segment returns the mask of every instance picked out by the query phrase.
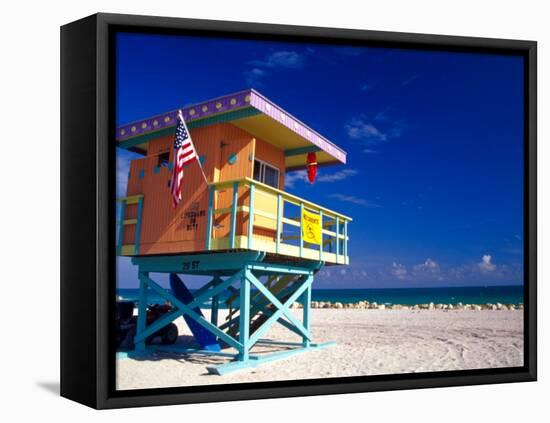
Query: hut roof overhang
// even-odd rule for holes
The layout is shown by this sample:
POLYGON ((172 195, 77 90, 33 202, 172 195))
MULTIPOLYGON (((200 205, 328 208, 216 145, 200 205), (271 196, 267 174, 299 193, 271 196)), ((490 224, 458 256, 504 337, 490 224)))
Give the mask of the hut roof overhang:
MULTIPOLYGON (((223 122, 228 122, 285 151, 285 166, 287 170, 301 169, 305 167, 307 153, 316 151, 317 161, 320 165, 339 163, 346 164, 346 152, 265 97, 253 89, 249 89, 202 102, 182 108, 183 115, 189 129, 197 128, 223 122)), ((148 118, 133 122, 120 126, 116 130, 116 137, 117 147, 146 152, 148 142, 158 137, 173 134, 177 120, 177 109, 148 118)))

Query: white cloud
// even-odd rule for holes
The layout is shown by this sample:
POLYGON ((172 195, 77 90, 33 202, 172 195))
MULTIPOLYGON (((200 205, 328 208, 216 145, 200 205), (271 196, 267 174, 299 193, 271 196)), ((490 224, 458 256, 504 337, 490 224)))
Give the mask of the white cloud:
POLYGON ((334 173, 326 174, 319 174, 317 177, 316 181, 319 182, 332 182, 344 180, 350 176, 356 175, 358 173, 356 170, 352 169, 344 169, 334 173))
POLYGON ((488 254, 482 256, 482 260, 478 264, 480 271, 487 273, 496 270, 496 266, 492 261, 492 256, 488 254))
POLYGON ((395 277, 402 280, 406 278, 408 274, 408 272, 405 266, 401 264, 394 262, 392 264, 391 270, 391 274, 395 277))
POLYGON ((346 132, 351 139, 365 141, 371 144, 375 144, 380 142, 384 142, 392 138, 400 137, 401 131, 398 127, 394 127, 387 131, 383 131, 373 124, 362 119, 354 119, 345 125, 346 132))
POLYGON ((362 139, 373 139, 379 141, 387 141, 387 134, 383 133, 376 127, 371 123, 366 122, 361 119, 353 119, 350 123, 345 126, 347 133, 350 138, 359 140, 362 139))
POLYGON ((426 272, 435 273, 439 272, 440 268, 439 264, 435 261, 430 258, 427 258, 424 263, 422 263, 418 264, 413 267, 413 270, 417 272, 426 272))
POLYGON ((244 72, 246 83, 250 86, 259 86, 263 85, 263 79, 270 74, 264 69, 274 69, 278 68, 289 69, 299 69, 304 66, 305 60, 304 56, 294 51, 276 51, 266 56, 263 60, 252 60, 248 63, 253 66, 253 68, 244 72))
MULTIPOLYGON (((373 120, 366 119, 365 117, 357 117, 350 120, 344 127, 347 134, 350 139, 362 142, 368 146, 376 145, 401 136, 403 122, 397 121, 391 121, 387 115, 386 110, 375 115, 373 120), (377 124, 381 123, 382 127, 377 124)), ((372 150, 368 150, 367 152, 372 152, 372 150)))
POLYGON ((284 182, 285 188, 294 188, 297 182, 301 181, 304 182, 308 182, 306 170, 300 170, 296 171, 285 174, 284 182))
POLYGON ((381 205, 366 200, 362 198, 359 198, 354 196, 341 194, 330 194, 329 197, 331 198, 338 199, 338 200, 351 203, 369 208, 379 208, 382 206, 381 205))
MULTIPOLYGON (((343 170, 332 173, 325 174, 319 173, 315 181, 320 183, 329 182, 341 181, 345 179, 358 173, 355 169, 344 169, 343 170)), ((294 188, 297 182, 302 182, 309 183, 306 170, 300 170, 291 172, 285 175, 285 188, 294 188)))
POLYGON ((303 67, 305 61, 304 56, 296 52, 292 51, 277 51, 268 55, 262 60, 254 60, 250 62, 252 64, 258 67, 276 68, 277 67, 281 68, 298 69, 303 67))
POLYGON ((258 86, 262 85, 262 79, 266 74, 267 73, 263 70, 258 68, 254 68, 250 70, 245 72, 245 77, 246 81, 249 86, 258 86))

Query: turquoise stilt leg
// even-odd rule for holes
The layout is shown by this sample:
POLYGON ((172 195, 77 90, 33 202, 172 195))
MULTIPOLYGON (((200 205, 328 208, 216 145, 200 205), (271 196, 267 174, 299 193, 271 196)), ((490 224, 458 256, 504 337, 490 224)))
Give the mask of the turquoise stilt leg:
POLYGON ((243 272, 241 280, 240 295, 240 310, 239 323, 240 327, 239 334, 239 341, 242 346, 239 357, 239 361, 247 361, 249 354, 249 340, 250 318, 250 282, 246 276, 246 272, 243 272))
MULTIPOLYGON (((140 283, 138 310, 137 326, 136 333, 136 339, 145 330, 146 326, 147 300, 147 296, 148 286, 144 279, 148 277, 148 273, 144 272, 139 272, 138 276, 140 283)), ((144 351, 146 347, 145 343, 145 339, 141 339, 135 343, 135 351, 144 351)))
POLYGON ((303 347, 309 347, 310 345, 311 334, 310 331, 310 323, 311 301, 311 290, 312 288, 310 284, 302 296, 303 316, 303 325, 305 329, 310 336, 309 337, 303 336, 303 347))
MULTIPOLYGON (((219 295, 215 295, 212 297, 211 316, 211 323, 216 326, 218 326, 218 321, 219 299, 219 295)), ((219 276, 215 276, 213 283, 214 288, 221 282, 221 278, 219 276)))

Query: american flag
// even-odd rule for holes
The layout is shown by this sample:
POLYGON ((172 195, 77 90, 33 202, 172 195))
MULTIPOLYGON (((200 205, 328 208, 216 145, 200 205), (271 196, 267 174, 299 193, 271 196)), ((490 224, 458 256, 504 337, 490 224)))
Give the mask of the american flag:
POLYGON ((172 177, 170 185, 174 208, 178 205, 181 200, 181 190, 183 178, 183 168, 184 166, 197 158, 196 151, 182 115, 181 111, 179 111, 174 144, 174 156, 172 177))

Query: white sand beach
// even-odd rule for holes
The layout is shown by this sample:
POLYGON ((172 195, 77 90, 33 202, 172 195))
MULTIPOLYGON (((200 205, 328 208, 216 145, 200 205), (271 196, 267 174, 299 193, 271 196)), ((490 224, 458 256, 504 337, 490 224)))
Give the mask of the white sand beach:
MULTIPOLYGON (((267 363, 258 367, 221 376, 208 374, 205 367, 228 362, 226 358, 196 355, 177 355, 157 353, 142 359, 123 358, 117 359, 117 390, 268 381, 368 375, 523 366, 523 310, 382 310, 342 309, 312 309, 312 323, 311 327, 315 342, 337 341, 335 346, 307 352, 278 361, 267 363)), ((281 341, 299 341, 298 337, 279 325, 275 325, 263 338, 281 341)), ((180 331, 180 343, 189 346, 193 345, 191 335, 182 318, 178 318, 176 322, 180 331)), ((280 350, 282 347, 258 346, 253 349, 254 353, 280 350)), ((301 318, 302 310, 294 309, 293 313, 301 318)), ((220 318, 225 319, 224 311, 220 311, 220 318)))

